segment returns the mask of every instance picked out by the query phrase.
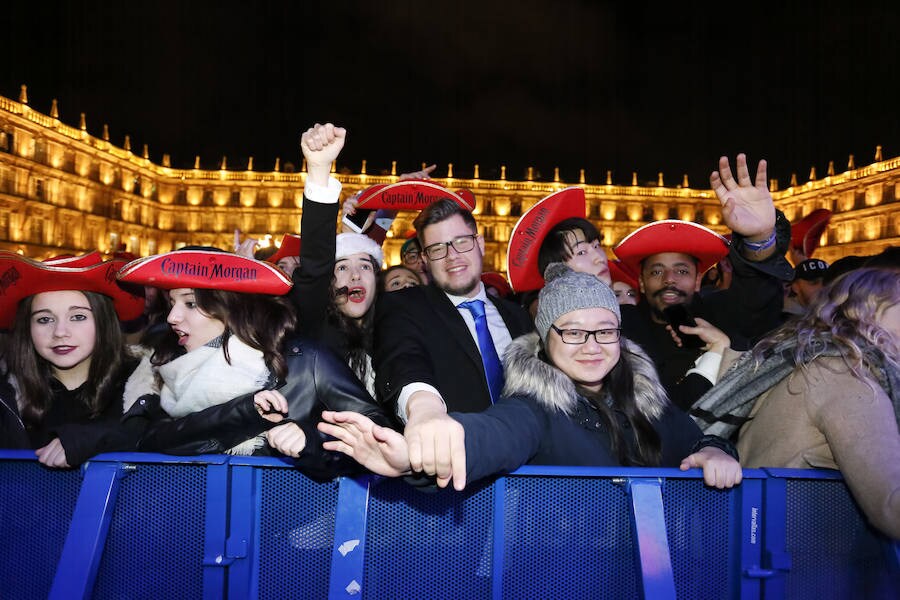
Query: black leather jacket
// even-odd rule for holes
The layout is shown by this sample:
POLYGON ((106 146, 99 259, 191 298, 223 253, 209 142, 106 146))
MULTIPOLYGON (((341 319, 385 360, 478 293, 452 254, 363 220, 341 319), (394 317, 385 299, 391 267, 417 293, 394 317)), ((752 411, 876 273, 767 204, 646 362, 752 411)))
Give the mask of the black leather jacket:
MULTIPOLYGON (((302 428, 306 436, 306 446, 295 464, 306 476, 321 480, 364 471, 353 460, 343 454, 325 451, 321 446, 326 437, 315 428, 323 410, 360 412, 380 425, 394 427, 391 419, 372 398, 347 364, 325 347, 307 339, 294 339, 285 346, 288 374, 285 381, 273 382, 271 387, 281 392, 289 403, 289 414, 285 422, 293 421, 302 428)), ((180 418, 171 418, 161 409, 158 395, 147 395, 140 398, 123 417, 125 428, 137 442, 133 449, 183 455, 220 453, 277 425, 263 418, 257 413, 253 401, 254 393, 249 393, 226 402, 180 418)))

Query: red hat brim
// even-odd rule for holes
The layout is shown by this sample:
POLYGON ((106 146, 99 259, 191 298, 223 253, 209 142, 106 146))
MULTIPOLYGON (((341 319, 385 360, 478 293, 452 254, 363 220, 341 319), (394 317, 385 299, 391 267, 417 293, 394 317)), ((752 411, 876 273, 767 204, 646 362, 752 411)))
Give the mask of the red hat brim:
POLYGON ((509 296, 512 291, 510 284, 502 274, 495 272, 483 272, 481 278, 481 279, 485 286, 491 287, 495 288, 502 298, 509 296))
MULTIPOLYGON (((46 265, 61 267, 77 268, 78 267, 92 266, 103 262, 103 258, 99 251, 95 250, 86 254, 79 256, 65 256, 53 258, 41 261, 46 265)), ((122 260, 123 263, 128 261, 122 260)))
POLYGON ((820 240, 823 233, 829 224, 832 213, 830 210, 820 208, 813 211, 800 221, 792 225, 791 230, 791 245, 793 248, 802 249, 804 254, 807 258, 811 258, 813 254, 820 244, 820 240))
POLYGON ((21 300, 37 293, 68 290, 81 291, 91 291, 110 297, 118 317, 122 322, 138 318, 144 311, 144 298, 130 293, 118 285, 116 278, 117 272, 125 263, 121 261, 100 262, 92 265, 77 267, 64 267, 43 263, 12 253, 2 252, 0 256, 0 329, 7 329, 12 326, 17 306, 21 300))
POLYGON ((135 260, 123 267, 118 276, 120 281, 128 282, 166 289, 188 288, 215 289, 237 292, 276 295, 284 295, 292 288, 292 281, 285 273, 271 264, 230 253, 207 250, 180 250, 135 260))
POLYGON ((690 255, 697 259, 698 275, 703 273, 717 263, 728 254, 729 245, 724 237, 701 225, 689 221, 673 220, 662 220, 642 226, 624 238, 614 249, 614 253, 628 269, 637 274, 641 273, 641 264, 644 259, 655 254, 672 252, 690 255))
POLYGON ((614 282, 619 281, 627 284, 636 290, 639 290, 639 279, 637 275, 631 271, 632 270, 619 260, 612 260, 608 262, 611 279, 614 282))
POLYGON ((507 253, 507 271, 512 289, 518 292, 540 289, 544 284, 544 279, 538 268, 538 256, 540 247, 549 231, 560 222, 569 218, 586 218, 585 194, 582 187, 570 187, 550 195, 542 199, 524 213, 516 224, 510 236, 507 253))
POLYGON ((301 237, 293 234, 284 234, 278 249, 273 255, 265 259, 265 262, 275 264, 283 258, 290 257, 295 257, 299 258, 301 247, 301 237))
POLYGON ((390 184, 381 184, 369 187, 361 193, 357 201, 357 208, 372 209, 410 210, 412 211, 423 210, 436 201, 445 198, 450 198, 463 208, 471 212, 475 207, 473 196, 469 199, 453 191, 428 181, 422 180, 408 180, 390 184))

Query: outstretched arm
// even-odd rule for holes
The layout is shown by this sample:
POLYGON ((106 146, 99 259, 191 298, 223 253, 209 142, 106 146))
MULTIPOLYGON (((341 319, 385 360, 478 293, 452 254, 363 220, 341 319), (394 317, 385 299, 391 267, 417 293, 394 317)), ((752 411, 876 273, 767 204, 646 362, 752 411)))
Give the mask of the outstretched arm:
POLYGON ((759 161, 755 182, 751 180, 745 154, 741 153, 736 157, 737 181, 733 176, 728 158, 724 156, 720 157, 717 171, 713 171, 710 176, 710 184, 721 203, 724 222, 732 231, 743 236, 745 240, 744 254, 746 259, 757 262, 766 259, 776 251, 775 234, 776 213, 772 196, 769 194, 765 159, 759 161))
POLYGON ((326 450, 341 452, 351 457, 361 465, 373 472, 387 477, 397 477, 409 474, 411 470, 407 445, 403 435, 389 428, 379 426, 366 416, 353 412, 323 411, 322 416, 323 421, 318 424, 319 431, 336 439, 322 443, 326 450))

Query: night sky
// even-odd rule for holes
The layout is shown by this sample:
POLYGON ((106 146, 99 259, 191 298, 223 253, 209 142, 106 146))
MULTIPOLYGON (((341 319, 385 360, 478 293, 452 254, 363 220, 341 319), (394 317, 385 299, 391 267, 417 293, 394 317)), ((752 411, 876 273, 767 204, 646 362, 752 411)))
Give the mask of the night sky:
POLYGON ((99 137, 106 122, 117 146, 130 134, 134 152, 148 143, 153 162, 170 153, 174 167, 191 167, 197 154, 203 168, 217 168, 224 154, 231 169, 244 169, 251 154, 257 170, 272 169, 276 157, 299 163, 298 134, 315 121, 330 120, 350 129, 348 144, 338 164, 357 172, 364 157, 370 174, 386 170, 395 159, 401 171, 417 169, 423 161, 438 163, 438 177, 452 161, 456 177, 470 177, 477 162, 483 178, 497 177, 503 163, 510 179, 522 178, 529 164, 546 180, 558 165, 564 180, 577 181, 578 169, 586 168, 588 183, 604 183, 606 170, 612 170, 614 183, 630 184, 633 169, 642 183, 654 181, 659 170, 672 186, 687 172, 693 187, 704 187, 719 154, 746 151, 752 160, 768 158, 771 173, 785 188, 792 171, 804 182, 813 164, 822 178, 831 159, 840 173, 853 153, 858 166, 872 162, 876 144, 882 144, 885 158, 900 155, 900 2, 784 2, 760 9, 755 3, 537 2, 308 1, 276 2, 116 2, 8 2, 0 94, 17 100, 21 83, 28 84, 29 105, 48 114, 53 97, 58 99, 61 120, 75 126, 84 111, 90 133, 99 137))

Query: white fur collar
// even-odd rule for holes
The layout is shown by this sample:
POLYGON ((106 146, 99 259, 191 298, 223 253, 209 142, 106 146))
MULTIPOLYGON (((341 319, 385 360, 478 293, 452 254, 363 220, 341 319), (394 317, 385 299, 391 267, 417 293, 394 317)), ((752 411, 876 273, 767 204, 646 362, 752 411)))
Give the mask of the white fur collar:
MULTIPOLYGON (((540 359, 538 355, 542 349, 538 334, 533 332, 516 338, 508 347, 504 354, 505 383, 503 395, 523 395, 531 397, 547 408, 573 414, 577 393, 573 381, 557 368, 540 359)), ((661 416, 669 402, 665 391, 660 382, 653 363, 638 345, 622 337, 621 342, 621 360, 629 360, 635 375, 635 398, 638 410, 650 420, 656 420, 661 416)))

